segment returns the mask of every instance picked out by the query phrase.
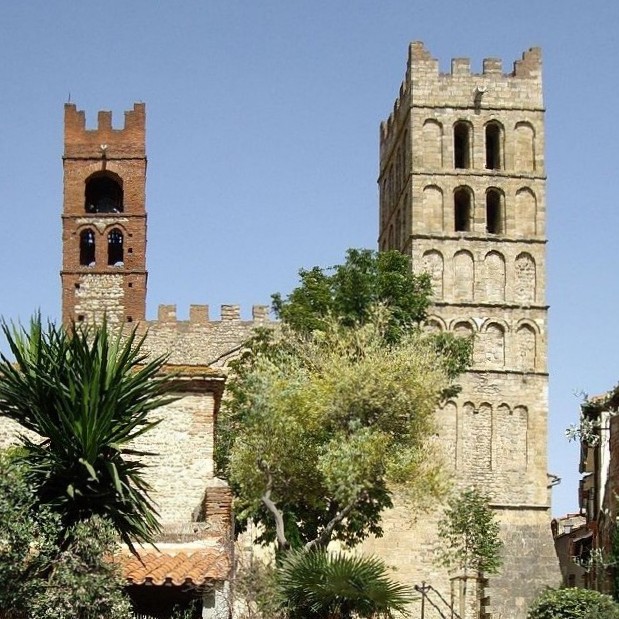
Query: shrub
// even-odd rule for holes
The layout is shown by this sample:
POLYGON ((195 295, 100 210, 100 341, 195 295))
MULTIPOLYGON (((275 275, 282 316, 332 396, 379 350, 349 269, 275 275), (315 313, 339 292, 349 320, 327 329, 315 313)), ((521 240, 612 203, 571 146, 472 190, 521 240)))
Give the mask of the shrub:
POLYGON ((550 589, 541 594, 534 602, 529 610, 528 619, 619 619, 619 606, 611 597, 592 590, 576 588, 550 589))

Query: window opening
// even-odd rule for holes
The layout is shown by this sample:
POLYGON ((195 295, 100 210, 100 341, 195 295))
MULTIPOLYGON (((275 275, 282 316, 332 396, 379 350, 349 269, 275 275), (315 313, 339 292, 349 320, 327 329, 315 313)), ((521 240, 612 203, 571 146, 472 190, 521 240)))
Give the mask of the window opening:
POLYGON ((123 212, 123 192, 121 184, 109 176, 95 176, 90 178, 86 181, 85 196, 85 210, 89 213, 110 213, 123 212))
POLYGON ((501 169, 502 164, 501 149, 501 130, 499 124, 494 122, 486 125, 485 133, 486 157, 486 168, 489 169, 497 170, 501 169))
POLYGON ((88 266, 92 267, 95 266, 95 240, 94 231, 88 229, 81 232, 80 237, 80 266, 88 266))
POLYGON ((77 319, 78 322, 83 322, 85 318, 85 316, 83 314, 78 314, 77 319))
POLYGON ((462 188, 457 190, 454 195, 454 223, 456 232, 470 232, 471 228, 472 211, 471 196, 470 192, 466 189, 462 188))
POLYGON ((486 195, 486 232, 493 234, 502 234, 504 231, 501 194, 495 190, 489 190, 486 195))
POLYGON ((470 131, 470 126, 464 122, 459 122, 454 125, 454 168, 465 169, 470 168, 470 152, 471 148, 470 131))
POLYGON ((124 267, 123 244, 123 236, 121 231, 117 229, 113 229, 108 235, 108 265, 118 267, 124 267))

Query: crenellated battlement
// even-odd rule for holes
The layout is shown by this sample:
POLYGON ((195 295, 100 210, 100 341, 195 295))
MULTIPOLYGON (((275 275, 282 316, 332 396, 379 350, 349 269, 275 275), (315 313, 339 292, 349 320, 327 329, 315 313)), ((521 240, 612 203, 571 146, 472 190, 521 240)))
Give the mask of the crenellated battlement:
MULTIPOLYGON (((241 322, 241 309, 239 305, 233 304, 222 304, 220 307, 220 321, 210 319, 209 305, 190 305, 189 310, 189 321, 178 321, 177 316, 177 306, 174 304, 167 305, 163 304, 158 306, 157 321, 149 321, 149 324, 158 323, 187 323, 200 325, 204 325, 213 322, 241 322)), ((257 324, 262 324, 266 322, 270 322, 269 311, 269 306, 265 305, 252 305, 252 318, 250 322, 257 324)))
POLYGON ((541 48, 533 47, 523 53, 521 59, 514 61, 512 73, 504 74, 502 60, 497 58, 483 58, 481 73, 472 72, 470 58, 452 58, 450 73, 441 73, 438 62, 420 41, 410 44, 405 78, 400 87, 399 93, 390 115, 380 126, 380 137, 381 155, 385 155, 397 141, 411 107, 439 108, 446 107, 474 110, 510 109, 535 110, 543 109, 541 85, 541 48))
POLYGON ((214 320, 209 317, 209 305, 191 305, 189 309, 189 320, 178 320, 176 305, 159 305, 157 319, 141 323, 140 327, 147 333, 146 350, 155 355, 169 355, 169 363, 179 365, 201 365, 215 367, 225 367, 229 361, 239 355, 243 344, 250 337, 256 327, 267 326, 275 327, 278 323, 269 319, 269 305, 253 305, 251 320, 241 320, 240 305, 225 304, 220 307, 220 320, 214 320))
POLYGON ((502 69, 502 60, 497 58, 485 58, 482 63, 482 74, 471 73, 469 58, 453 58, 451 62, 451 73, 439 73, 439 63, 424 46, 423 42, 417 41, 410 44, 407 66, 407 81, 411 80, 414 73, 420 72, 425 75, 457 76, 462 75, 499 75, 505 77, 528 78, 538 78, 541 70, 541 50, 538 46, 531 48, 523 53, 522 58, 513 62, 513 69, 511 73, 504 75, 502 69))
POLYGON ((104 159, 127 158, 145 158, 145 103, 134 103, 133 110, 126 111, 124 115, 124 125, 122 129, 114 129, 112 125, 112 113, 108 111, 99 111, 97 129, 86 129, 86 123, 85 112, 76 108, 75 104, 67 103, 65 107, 64 137, 65 147, 64 158, 91 158, 104 159))

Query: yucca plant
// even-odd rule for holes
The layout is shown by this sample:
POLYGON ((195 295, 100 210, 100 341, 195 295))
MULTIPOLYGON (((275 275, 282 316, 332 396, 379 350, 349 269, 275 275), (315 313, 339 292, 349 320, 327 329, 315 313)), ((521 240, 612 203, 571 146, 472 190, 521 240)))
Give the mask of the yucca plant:
POLYGON ((0 414, 14 420, 25 429, 36 433, 37 437, 20 435, 28 479, 36 494, 36 504, 45 506, 59 515, 64 531, 94 516, 100 516, 108 520, 126 543, 133 549, 132 541, 151 542, 159 528, 156 510, 149 497, 149 488, 143 477, 144 457, 150 454, 131 449, 131 442, 158 424, 149 414, 155 409, 174 400, 171 394, 172 376, 159 373, 166 357, 148 360, 142 349, 143 341, 135 332, 111 335, 105 325, 97 328, 68 330, 51 324, 43 325, 40 316, 35 316, 28 329, 1 323, 14 360, 0 354, 0 414))
POLYGON ((413 593, 412 589, 389 578, 385 564, 377 557, 356 556, 339 553, 330 553, 324 550, 290 551, 284 558, 278 574, 278 587, 282 605, 293 619, 336 619, 390 617, 396 612, 407 615, 407 607, 412 600, 413 593))

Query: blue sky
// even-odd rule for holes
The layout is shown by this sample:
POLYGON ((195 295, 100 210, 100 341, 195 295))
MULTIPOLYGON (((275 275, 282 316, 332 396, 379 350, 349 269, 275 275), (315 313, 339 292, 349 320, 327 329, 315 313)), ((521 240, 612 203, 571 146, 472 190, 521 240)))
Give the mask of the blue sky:
POLYGON ((469 56, 476 71, 484 57, 502 57, 506 71, 529 46, 543 47, 546 115, 546 162, 548 178, 548 301, 550 305, 550 470, 564 479, 554 491, 554 514, 577 509, 578 450, 565 441, 563 429, 578 418, 578 392, 601 393, 618 382, 616 313, 619 215, 614 144, 619 144, 618 104, 619 4, 611 0, 427 1, 406 0, 291 1, 186 0, 182 2, 122 1, 92 2, 0 0, 0 265, 0 313, 7 318, 26 320, 36 308, 56 320, 60 314, 60 288, 63 104, 69 99, 86 112, 88 126, 94 126, 98 109, 112 109, 118 128, 124 111, 138 101, 147 102, 149 317, 154 317, 159 303, 177 303, 179 318, 187 317, 189 303, 209 303, 216 317, 220 303, 240 303, 247 318, 253 303, 269 303, 271 292, 291 290, 299 267, 340 263, 347 247, 376 247, 378 123, 388 115, 404 74, 408 42, 421 39, 447 71, 451 57, 469 56))

